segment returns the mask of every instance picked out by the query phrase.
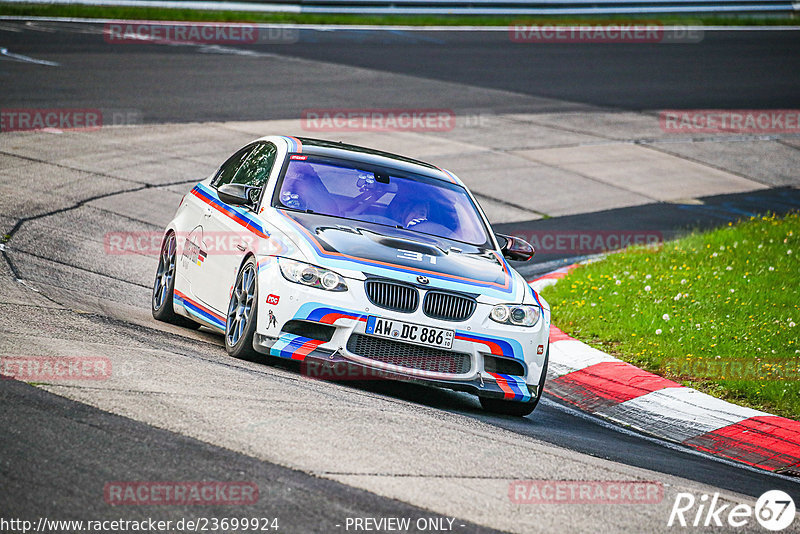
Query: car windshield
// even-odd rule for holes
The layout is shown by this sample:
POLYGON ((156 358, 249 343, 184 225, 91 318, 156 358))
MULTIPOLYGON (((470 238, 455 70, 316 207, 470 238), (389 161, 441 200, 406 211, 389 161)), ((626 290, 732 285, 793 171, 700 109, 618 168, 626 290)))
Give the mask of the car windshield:
POLYGON ((351 162, 325 160, 296 155, 290 160, 275 200, 275 206, 401 228, 479 246, 489 242, 484 224, 474 204, 463 187, 436 179, 388 169, 366 168, 351 162))

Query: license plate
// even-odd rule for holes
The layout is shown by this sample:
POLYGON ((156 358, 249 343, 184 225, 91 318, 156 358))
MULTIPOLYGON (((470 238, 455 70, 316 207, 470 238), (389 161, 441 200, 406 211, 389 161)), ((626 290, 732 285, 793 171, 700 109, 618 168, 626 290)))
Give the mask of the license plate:
POLYGON ((453 330, 444 329, 420 325, 373 316, 369 316, 367 322, 365 333, 371 335, 397 340, 420 345, 448 349, 452 348, 454 334, 453 330))

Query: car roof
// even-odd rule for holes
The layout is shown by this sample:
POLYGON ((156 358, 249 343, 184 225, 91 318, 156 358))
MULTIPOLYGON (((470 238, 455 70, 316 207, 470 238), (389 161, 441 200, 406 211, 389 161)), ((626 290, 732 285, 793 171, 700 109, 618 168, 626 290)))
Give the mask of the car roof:
POLYGON ((302 145, 297 149, 298 153, 342 158, 365 163, 389 167, 437 178, 441 180, 453 183, 460 183, 453 174, 436 166, 426 162, 387 152, 337 141, 333 141, 304 137, 289 138, 295 139, 302 145))

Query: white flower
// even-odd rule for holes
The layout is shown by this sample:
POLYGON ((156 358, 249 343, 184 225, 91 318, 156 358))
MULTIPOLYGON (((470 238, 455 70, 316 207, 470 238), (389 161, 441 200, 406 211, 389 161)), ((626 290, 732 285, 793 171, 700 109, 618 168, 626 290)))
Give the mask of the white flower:
POLYGON ((718 254, 719 253, 715 252, 710 256, 715 257, 719 256, 718 255, 718 254))
POLYGON ((621 285, 622 281, 620 280, 616 280, 615 284, 617 285, 621 285))
POLYGON ((759 244, 757 248, 759 249, 763 248, 763 244, 759 244))
POLYGON ((731 271, 732 269, 732 267, 731 266, 727 266, 726 269, 727 271, 731 271))
POLYGON ((655 333, 656 335, 660 335, 662 332, 662 330, 660 329, 656 329, 655 333))
POLYGON ((651 286, 650 285, 646 285, 644 288, 645 291, 648 292, 651 290, 651 286))
POLYGON ((652 277, 651 274, 647 274, 645 277, 645 279, 650 279, 652 277))
POLYGON ((682 285, 687 283, 687 280, 686 279, 682 279, 680 282, 682 285))
POLYGON ((770 271, 774 271, 774 267, 771 266, 767 269, 770 271))
POLYGON ((665 321, 669 321, 670 319, 670 318, 669 314, 666 314, 666 313, 662 315, 662 319, 665 321))
POLYGON ((787 251, 787 255, 791 255, 792 254, 792 250, 790 249, 788 250, 787 251))
POLYGON ((788 324, 789 327, 795 327, 796 325, 796 323, 792 321, 791 320, 788 324))
POLYGON ((595 307, 596 305, 596 303, 591 303, 590 305, 591 307, 595 307))
POLYGON ((735 292, 735 289, 730 289, 730 292, 733 293, 735 292))

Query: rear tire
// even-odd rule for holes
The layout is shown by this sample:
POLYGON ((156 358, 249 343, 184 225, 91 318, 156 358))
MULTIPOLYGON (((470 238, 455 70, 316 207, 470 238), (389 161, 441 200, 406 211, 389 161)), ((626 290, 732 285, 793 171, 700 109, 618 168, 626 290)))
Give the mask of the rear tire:
POLYGON ((251 257, 244 263, 239 272, 231 296, 226 319, 225 344, 228 354, 236 358, 248 360, 260 359, 261 355, 253 349, 253 340, 256 329, 258 301, 257 272, 255 260, 251 257))
POLYGON ((176 265, 176 239, 174 233, 170 232, 164 239, 162 243, 158 267, 151 297, 151 310, 153 317, 157 320, 184 327, 198 329, 201 325, 196 322, 175 313, 173 306, 173 300, 176 265))
POLYGON ((542 372, 537 390, 537 396, 526 402, 512 401, 503 399, 480 397, 480 402, 484 410, 498 414, 523 417, 532 413, 537 406, 543 392, 549 360, 549 344, 545 357, 542 372))

